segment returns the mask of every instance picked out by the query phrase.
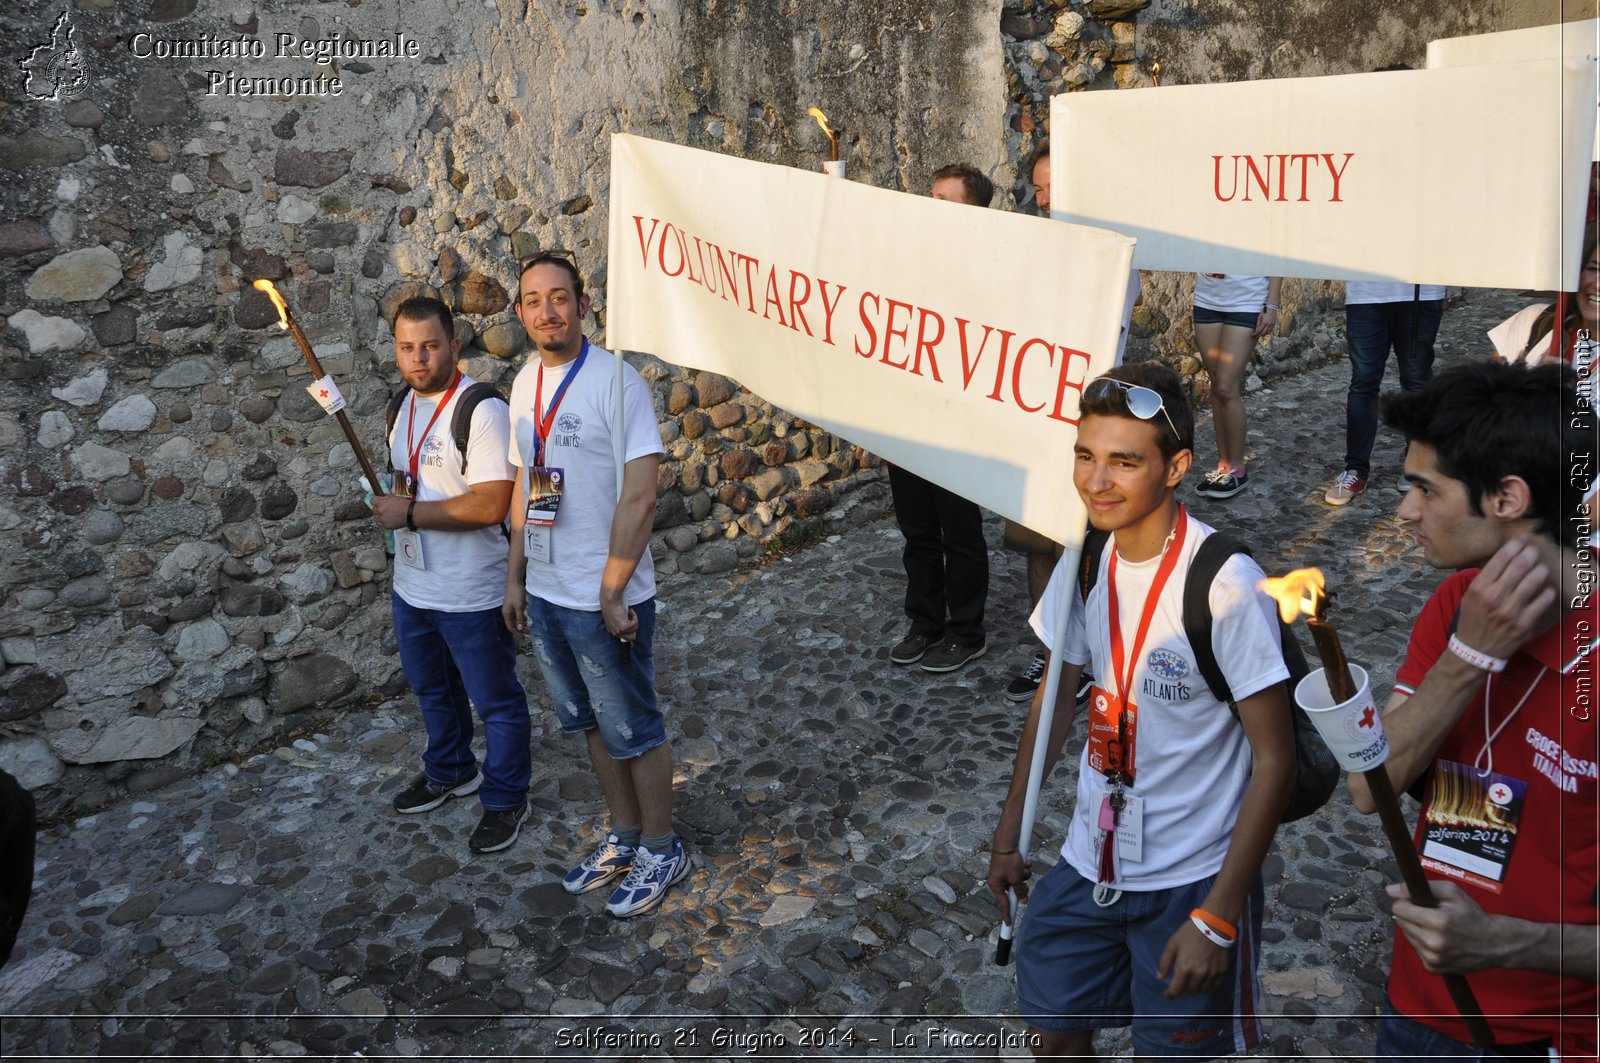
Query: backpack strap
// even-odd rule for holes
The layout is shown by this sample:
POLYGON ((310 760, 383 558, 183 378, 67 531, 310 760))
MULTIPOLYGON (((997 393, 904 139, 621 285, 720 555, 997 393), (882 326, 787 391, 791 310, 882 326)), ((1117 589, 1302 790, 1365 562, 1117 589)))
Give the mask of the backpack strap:
POLYGON ((1086 602, 1089 592, 1098 580, 1099 568, 1105 545, 1112 533, 1089 526, 1081 547, 1079 579, 1080 601, 1086 602))
MULTIPOLYGON (((1249 545, 1224 532, 1215 532, 1201 544, 1189 571, 1184 590, 1183 612, 1185 631, 1196 657, 1196 667, 1217 699, 1228 703, 1238 713, 1230 688, 1215 657, 1213 616, 1209 602, 1209 591, 1222 566, 1235 554, 1241 553, 1254 557, 1249 545)), ((1292 629, 1279 618, 1280 649, 1293 684, 1295 678, 1309 674, 1310 668, 1299 641, 1292 629)))
POLYGON ((386 412, 386 432, 385 436, 386 444, 392 451, 392 436, 397 420, 400 406, 411 392, 410 385, 402 384, 401 388, 390 397, 386 412))
POLYGON ((467 456, 473 412, 480 403, 491 398, 497 399, 504 403, 505 399, 494 385, 480 381, 474 383, 465 390, 457 401, 452 420, 452 436, 460 455, 461 473, 466 474, 468 460, 467 456))
POLYGON ((1214 532, 1200 544, 1187 574, 1183 595, 1183 620, 1186 635, 1194 652, 1196 668, 1218 701, 1233 704, 1232 694, 1215 655, 1213 643, 1213 617, 1209 602, 1210 589, 1221 568, 1234 555, 1240 553, 1251 555, 1251 550, 1245 543, 1224 532, 1214 532))
MULTIPOLYGON (((461 471, 464 478, 468 465, 468 448, 473 414, 477 406, 486 400, 493 399, 506 403, 505 398, 493 384, 480 381, 471 385, 459 398, 452 419, 452 437, 460 455, 461 471)), ((509 541, 511 537, 507 520, 501 520, 500 526, 503 536, 509 541)))

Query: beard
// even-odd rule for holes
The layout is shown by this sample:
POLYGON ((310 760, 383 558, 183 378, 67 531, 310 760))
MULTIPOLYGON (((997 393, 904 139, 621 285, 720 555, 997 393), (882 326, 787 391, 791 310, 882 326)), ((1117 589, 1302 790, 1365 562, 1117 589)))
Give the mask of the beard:
POLYGON ((402 374, 406 383, 417 393, 427 395, 443 391, 453 379, 457 366, 453 363, 442 363, 425 371, 408 371, 402 374))

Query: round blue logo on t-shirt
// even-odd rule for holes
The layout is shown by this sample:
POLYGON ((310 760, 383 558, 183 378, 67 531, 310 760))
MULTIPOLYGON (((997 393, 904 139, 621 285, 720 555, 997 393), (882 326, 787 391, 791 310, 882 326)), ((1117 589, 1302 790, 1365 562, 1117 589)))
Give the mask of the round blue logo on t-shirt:
POLYGON ((1180 680, 1189 674, 1189 664, 1183 657, 1172 651, 1162 648, 1157 648, 1148 655, 1147 664, 1151 672, 1163 679, 1171 681, 1180 680))

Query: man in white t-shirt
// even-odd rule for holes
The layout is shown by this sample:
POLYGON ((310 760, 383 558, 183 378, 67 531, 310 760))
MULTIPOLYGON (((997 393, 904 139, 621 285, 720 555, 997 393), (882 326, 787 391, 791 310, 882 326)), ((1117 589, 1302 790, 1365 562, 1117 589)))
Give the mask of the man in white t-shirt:
POLYGON ((606 904, 608 913, 623 918, 652 910, 692 866, 671 824, 672 766, 670 747, 654 686, 655 581, 648 545, 656 504, 658 466, 663 449, 648 386, 635 370, 607 352, 589 343, 581 329, 590 301, 575 263, 564 254, 542 253, 521 265, 515 311, 536 350, 512 385, 509 459, 518 469, 512 505, 512 538, 504 608, 507 625, 532 637, 533 651, 564 732, 582 735, 608 807, 610 828, 601 844, 564 877, 568 892, 587 893, 622 877, 606 904))
MULTIPOLYGON (((1326 491, 1323 501, 1332 506, 1344 506, 1366 489, 1370 475, 1370 461, 1378 424, 1378 396, 1390 350, 1394 352, 1403 391, 1418 391, 1431 379, 1436 337, 1441 324, 1446 292, 1444 286, 1352 281, 1347 283, 1345 309, 1351 377, 1347 395, 1347 448, 1343 471, 1326 491)), ((1401 477, 1396 482, 1402 491, 1408 486, 1401 477)))
MULTIPOLYGON (((1112 533, 1086 604, 1074 603, 1066 636, 1058 643, 1053 628, 1063 595, 1079 595, 1079 571, 1058 565, 1031 620, 1046 646, 1061 645, 1064 667, 1044 768, 1046 778, 1072 728, 1074 689, 1086 663, 1098 678, 1089 698, 1089 739, 1077 768, 1077 800, 1061 859, 1036 886, 1016 941, 1019 1011, 1028 1023, 1036 1056, 1092 1057, 1095 1030, 1132 1023, 1134 1052, 1140 1058, 1211 1057, 1247 1051, 1260 1041, 1257 969, 1263 893, 1260 870, 1292 784, 1294 753, 1275 606, 1257 587, 1263 572, 1247 555, 1233 555, 1209 588, 1215 658, 1237 699, 1237 719, 1200 676, 1182 621, 1184 581, 1199 545, 1212 530, 1187 515, 1175 495, 1192 461, 1193 417, 1176 374, 1155 362, 1116 368, 1084 389, 1073 479, 1095 527, 1112 533)), ((1023 897, 1030 870, 1018 856, 1022 809, 1044 696, 1035 696, 993 842, 988 884, 1009 921, 1008 889, 1023 897)))
POLYGON ((508 420, 506 403, 495 394, 472 405, 465 454, 454 437, 455 414, 475 383, 458 369, 459 350, 450 309, 436 298, 416 297, 400 304, 393 325, 397 366, 409 391, 401 396, 388 440, 394 492, 372 500, 375 520, 396 535, 392 604, 395 635, 404 673, 419 702, 428 736, 422 773, 393 800, 396 811, 409 815, 435 809, 449 799, 477 792, 484 812, 468 843, 473 852, 501 851, 513 843, 527 814, 531 776, 530 721, 525 692, 516 675, 516 647, 502 617, 507 549, 504 521, 512 489, 512 471, 506 459, 508 420), (474 705, 483 723, 486 749, 481 774, 472 747, 474 705))

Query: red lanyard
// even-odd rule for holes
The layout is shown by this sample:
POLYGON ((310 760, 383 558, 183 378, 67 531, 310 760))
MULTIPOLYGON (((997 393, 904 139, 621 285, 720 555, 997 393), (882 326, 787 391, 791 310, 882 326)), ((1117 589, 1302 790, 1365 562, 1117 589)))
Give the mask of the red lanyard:
POLYGON ((413 432, 415 420, 415 402, 416 394, 413 388, 408 416, 408 425, 407 448, 409 455, 409 468, 414 494, 418 492, 419 462, 420 452, 430 432, 445 408, 450 402, 461 380, 461 372, 457 370, 450 386, 438 404, 424 431, 421 440, 413 447, 413 432))
POLYGON ((1146 598, 1131 653, 1124 657, 1116 579, 1118 556, 1113 546, 1108 578, 1110 636, 1113 673, 1116 688, 1112 691, 1124 704, 1128 704, 1129 686, 1164 586, 1175 567, 1186 537, 1187 517, 1185 508, 1180 503, 1178 523, 1172 543, 1167 548, 1146 598))
POLYGON ((536 380, 536 395, 533 409, 536 432, 534 465, 541 464, 545 442, 548 438, 558 409, 568 389, 582 367, 589 349, 588 340, 584 338, 580 353, 555 391, 548 411, 541 418, 539 410, 542 404, 543 362, 539 364, 536 380))

